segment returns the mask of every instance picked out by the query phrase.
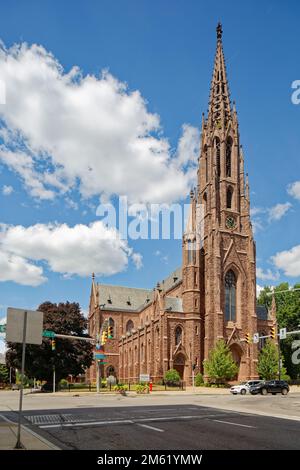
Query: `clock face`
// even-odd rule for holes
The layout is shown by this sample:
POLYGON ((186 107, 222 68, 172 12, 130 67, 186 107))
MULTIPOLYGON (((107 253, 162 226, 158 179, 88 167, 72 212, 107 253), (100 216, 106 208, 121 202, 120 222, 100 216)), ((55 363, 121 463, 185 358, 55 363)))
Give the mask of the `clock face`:
POLYGON ((232 216, 228 216, 226 219, 226 227, 230 229, 233 229, 235 226, 235 220, 232 216))

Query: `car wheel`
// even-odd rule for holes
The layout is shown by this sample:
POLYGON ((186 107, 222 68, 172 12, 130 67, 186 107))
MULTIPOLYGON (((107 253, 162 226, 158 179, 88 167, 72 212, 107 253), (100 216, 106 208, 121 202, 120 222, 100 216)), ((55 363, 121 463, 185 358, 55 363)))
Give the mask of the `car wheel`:
POLYGON ((283 395, 287 395, 288 391, 287 389, 282 389, 281 394, 283 395))
POLYGON ((268 393, 266 388, 262 388, 261 393, 263 395, 267 395, 267 393, 268 393))
POLYGON ((240 395, 245 395, 246 394, 246 390, 244 389, 242 389, 240 393, 242 394, 240 395))

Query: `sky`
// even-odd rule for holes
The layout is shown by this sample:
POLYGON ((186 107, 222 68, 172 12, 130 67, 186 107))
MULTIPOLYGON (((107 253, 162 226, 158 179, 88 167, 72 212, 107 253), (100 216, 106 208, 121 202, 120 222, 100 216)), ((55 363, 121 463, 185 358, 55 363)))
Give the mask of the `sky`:
POLYGON ((88 309, 92 271, 99 282, 151 288, 181 264, 181 241, 177 239, 165 240, 122 240, 101 222, 97 209, 100 203, 118 204, 118 196, 127 196, 129 204, 184 203, 195 180, 200 140, 201 114, 206 111, 216 43, 215 29, 218 21, 223 23, 223 41, 231 98, 236 104, 246 167, 250 180, 252 219, 257 245, 257 286, 273 285, 286 280, 293 285, 300 280, 300 165, 299 160, 300 128, 300 105, 293 99, 293 82, 300 80, 299 1, 240 1, 165 0, 40 1, 1 1, 0 29, 1 48, 0 53, 0 318, 5 316, 7 306, 35 308, 44 301, 78 301, 85 313, 88 309))

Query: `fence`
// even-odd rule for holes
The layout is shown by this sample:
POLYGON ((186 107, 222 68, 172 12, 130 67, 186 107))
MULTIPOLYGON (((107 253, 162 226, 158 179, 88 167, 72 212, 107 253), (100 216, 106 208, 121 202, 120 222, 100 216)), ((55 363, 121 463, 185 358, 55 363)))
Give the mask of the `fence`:
MULTIPOLYGON (((152 384, 152 392, 161 391, 182 391, 186 390, 186 383, 182 381, 174 384, 166 383, 156 384, 152 384)), ((70 383, 65 386, 61 387, 61 390, 67 390, 70 392, 78 391, 82 391, 95 392, 96 390, 96 385, 91 384, 77 383, 70 383)), ((101 392, 109 392, 114 391, 114 385, 110 384, 104 385, 102 383, 102 387, 100 389, 101 392)), ((138 383, 122 383, 127 386, 128 391, 135 391, 138 383)))

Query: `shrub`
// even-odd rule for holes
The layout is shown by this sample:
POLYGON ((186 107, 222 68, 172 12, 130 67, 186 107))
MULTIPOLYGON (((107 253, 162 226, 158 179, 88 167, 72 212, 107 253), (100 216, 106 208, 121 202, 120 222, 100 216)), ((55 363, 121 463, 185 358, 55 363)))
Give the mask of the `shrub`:
POLYGON ((61 379, 59 383, 59 386, 62 388, 67 388, 68 386, 68 381, 65 379, 61 379))
POLYGON ((203 385, 204 383, 203 375, 201 373, 197 373, 195 377, 195 386, 198 387, 203 385))
POLYGON ((149 385, 145 383, 141 383, 137 385, 136 386, 136 391, 138 394, 142 394, 149 393, 149 385))
POLYGON ((167 385, 177 385, 180 381, 180 376, 177 370, 175 369, 170 369, 165 373, 164 380, 167 385))

